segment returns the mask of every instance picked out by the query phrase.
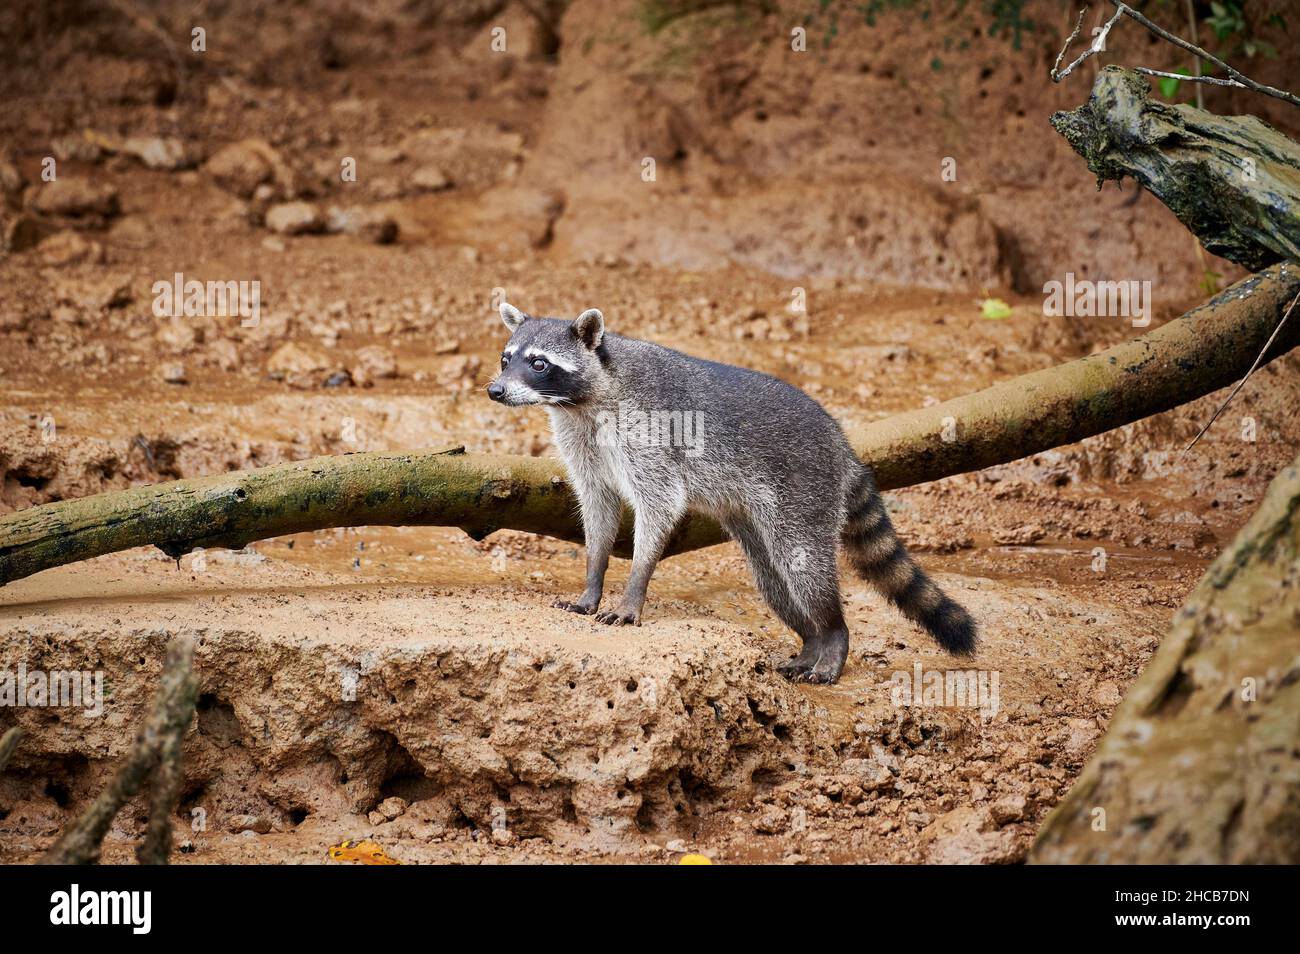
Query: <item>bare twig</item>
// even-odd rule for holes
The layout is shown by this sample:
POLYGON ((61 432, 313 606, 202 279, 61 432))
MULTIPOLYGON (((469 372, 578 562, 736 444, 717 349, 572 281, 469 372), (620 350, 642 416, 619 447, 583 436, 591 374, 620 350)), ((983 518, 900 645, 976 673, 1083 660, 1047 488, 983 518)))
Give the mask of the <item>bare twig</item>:
POLYGON ((1300 295, 1296 296, 1287 308, 1277 326, 1259 353, 1251 367, 1241 381, 1237 383, 1227 398, 1184 450, 1184 454, 1191 450, 1212 425, 1218 417, 1242 388, 1260 364, 1265 354, 1272 345, 1296 305, 1300 300, 1300 295))
MULTIPOLYGON (((191 637, 178 637, 169 644, 160 686, 154 704, 125 760, 107 786, 75 822, 68 826, 55 844, 39 860, 44 864, 93 864, 98 862, 103 838, 123 805, 139 791, 164 758, 179 759, 179 741, 192 719, 197 695, 197 680, 192 671, 194 642, 191 637)), ((167 798, 168 813, 179 781, 172 773, 178 771, 173 764, 157 782, 151 803, 151 820, 140 860, 153 862, 170 843, 170 825, 158 826, 155 818, 162 798, 167 798)))
POLYGON ((1069 75, 1086 60, 1104 49, 1106 39, 1111 29, 1123 14, 1119 9, 1095 36, 1089 48, 1063 70, 1060 69, 1060 64, 1069 48, 1080 34, 1084 17, 1086 13, 1086 8, 1081 8, 1075 29, 1067 39, 1057 58, 1054 66, 1050 73, 1053 82, 1058 83, 1069 75))
MULTIPOLYGON (((1186 0, 1186 6, 1191 40, 1192 44, 1199 44, 1199 35, 1194 0, 1186 0)), ((1198 109, 1204 108, 1203 97, 1203 88, 1195 86, 1196 104, 1198 109)), ((1203 75, 1199 58, 1193 57, 1192 67, 1198 79, 1203 75)))
POLYGON ((22 729, 16 726, 8 730, 0 740, 0 772, 4 769, 17 746, 23 734, 22 729))
POLYGON ((1165 40, 1224 71, 1227 75, 1227 79, 1166 73, 1140 67, 1135 70, 1143 74, 1245 89, 1280 99, 1300 108, 1300 97, 1287 91, 1256 82, 1206 50, 1171 33, 1119 0, 1110 0, 1116 7, 1115 13, 1094 39, 1090 47, 1064 70, 1059 67, 1066 52, 1080 33, 1083 10, 1080 14, 1079 23, 1065 43, 1050 74, 1053 81, 1059 83, 1084 61, 1102 51, 1109 31, 1121 16, 1127 16, 1157 36, 1165 40))
POLYGON ((164 740, 161 748, 159 762, 152 779, 150 797, 150 812, 144 839, 135 852, 140 864, 163 865, 168 863, 172 847, 172 835, 171 814, 179 796, 182 779, 181 751, 183 727, 178 731, 171 731, 164 740))

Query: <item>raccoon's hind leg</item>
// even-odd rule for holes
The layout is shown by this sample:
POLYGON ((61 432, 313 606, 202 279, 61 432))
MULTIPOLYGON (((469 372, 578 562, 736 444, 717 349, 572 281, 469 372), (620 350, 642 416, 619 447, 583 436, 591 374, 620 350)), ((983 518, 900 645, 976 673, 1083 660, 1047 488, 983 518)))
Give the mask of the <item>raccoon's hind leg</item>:
POLYGON ((723 521, 725 529, 741 545, 762 596, 778 617, 799 635, 803 642, 801 652, 777 668, 782 675, 794 682, 833 683, 839 678, 847 657, 849 637, 841 606, 837 572, 835 534, 830 528, 777 526, 766 535, 749 518, 733 517, 723 521))

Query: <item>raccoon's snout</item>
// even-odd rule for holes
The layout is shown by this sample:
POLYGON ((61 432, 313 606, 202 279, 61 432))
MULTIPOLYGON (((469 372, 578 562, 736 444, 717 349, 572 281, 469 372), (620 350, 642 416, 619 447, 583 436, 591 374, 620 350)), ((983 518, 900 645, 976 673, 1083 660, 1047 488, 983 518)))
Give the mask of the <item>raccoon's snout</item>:
POLYGON ((493 382, 488 386, 487 391, 490 398, 494 401, 500 402, 503 398, 505 394, 505 387, 498 382, 493 382))

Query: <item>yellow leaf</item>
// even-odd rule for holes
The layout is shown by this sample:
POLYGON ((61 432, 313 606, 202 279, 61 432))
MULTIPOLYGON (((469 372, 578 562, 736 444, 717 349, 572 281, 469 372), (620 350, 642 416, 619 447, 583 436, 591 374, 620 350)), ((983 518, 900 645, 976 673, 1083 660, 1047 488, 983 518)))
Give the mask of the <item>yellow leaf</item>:
POLYGON ((328 848, 328 857, 337 861, 348 861, 371 865, 398 865, 402 863, 390 857, 382 846, 373 840, 348 840, 328 848))
POLYGON ((679 865, 711 865, 712 861, 706 856, 699 854, 686 854, 679 861, 679 865))

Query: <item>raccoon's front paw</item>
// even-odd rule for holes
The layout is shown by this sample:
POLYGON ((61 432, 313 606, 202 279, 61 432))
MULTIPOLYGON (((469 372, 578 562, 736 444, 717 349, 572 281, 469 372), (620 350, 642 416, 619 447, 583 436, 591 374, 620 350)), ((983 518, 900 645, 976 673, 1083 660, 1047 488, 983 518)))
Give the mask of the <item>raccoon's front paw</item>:
POLYGON ((582 615, 590 615, 595 612, 596 604, 585 603, 581 598, 575 601, 571 601, 558 599, 551 605, 555 608, 582 615))
POLYGON ((826 668, 820 668, 813 664, 796 659, 792 659, 788 662, 777 666, 778 672, 789 681, 797 683, 826 684, 832 684, 837 681, 838 674, 826 668))
POLYGON ((612 611, 607 611, 596 614, 595 619, 600 622, 609 625, 640 625, 640 615, 639 610, 626 610, 620 607, 612 611))

